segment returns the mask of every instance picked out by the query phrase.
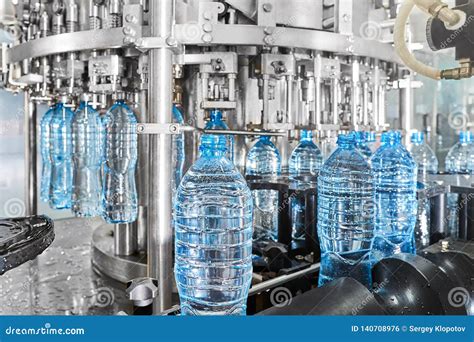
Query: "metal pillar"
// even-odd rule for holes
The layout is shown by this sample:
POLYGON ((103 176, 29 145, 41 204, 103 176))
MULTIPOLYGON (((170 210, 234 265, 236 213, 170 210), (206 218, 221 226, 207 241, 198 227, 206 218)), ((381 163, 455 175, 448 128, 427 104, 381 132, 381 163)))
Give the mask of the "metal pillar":
MULTIPOLYGON (((138 205, 138 217, 136 222, 135 222, 137 234, 137 249, 144 252, 147 250, 147 212, 149 197, 149 178, 148 176, 150 167, 149 162, 149 139, 148 135, 140 135, 138 143, 139 149, 139 154, 137 171, 138 205)), ((140 92, 140 101, 139 111, 140 113, 138 118, 140 123, 147 123, 147 93, 145 89, 140 92)))
POLYGON ((36 121, 37 115, 37 107, 36 103, 32 101, 30 92, 28 90, 24 92, 24 123, 25 155, 25 215, 36 215, 38 212, 38 193, 36 188, 37 186, 37 151, 36 147, 37 135, 36 121))
POLYGON ((136 230, 137 226, 132 223, 130 224, 116 224, 114 227, 114 247, 115 255, 122 256, 129 256, 135 254, 137 250, 137 232, 136 230))
MULTIPOLYGON (((149 276, 158 280, 158 295, 154 301, 153 312, 157 314, 171 307, 172 286, 174 274, 172 269, 173 229, 171 223, 172 219, 171 190, 170 182, 172 175, 172 135, 160 134, 162 135, 152 135, 150 139, 150 161, 149 188, 150 192, 148 214, 148 272, 149 276)), ((151 50, 149 54, 149 117, 151 122, 164 124, 172 122, 172 68, 173 52, 165 47, 151 50)), ((172 34, 172 27, 174 20, 174 0, 156 0, 150 2, 151 36, 166 38, 172 34)))

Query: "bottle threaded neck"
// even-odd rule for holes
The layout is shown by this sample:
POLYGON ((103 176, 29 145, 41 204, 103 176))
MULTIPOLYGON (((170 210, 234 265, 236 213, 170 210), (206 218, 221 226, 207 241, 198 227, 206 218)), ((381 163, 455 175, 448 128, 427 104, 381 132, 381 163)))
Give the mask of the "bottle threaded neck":
POLYGON ((381 140, 383 144, 397 144, 401 143, 401 133, 398 131, 387 131, 389 132, 385 132, 382 134, 382 138, 381 140))
POLYGON ((355 147, 357 140, 356 141, 356 136, 354 132, 349 132, 351 133, 343 134, 339 134, 338 136, 337 143, 339 147, 346 148, 350 148, 355 147))
POLYGON ((201 139, 200 150, 203 155, 225 155, 227 148, 227 138, 223 135, 213 135, 207 134, 203 135, 201 139))
POLYGON ((301 141, 312 141, 313 137, 314 136, 312 131, 308 130, 302 130, 301 133, 301 141))
POLYGON ((422 132, 413 132, 411 138, 411 142, 415 144, 420 144, 424 142, 424 133, 422 132))
POLYGON ((222 113, 220 110, 212 110, 210 113, 210 121, 214 121, 212 122, 218 121, 222 121, 223 118, 222 113))
POLYGON ((472 132, 468 131, 461 131, 459 137, 459 141, 462 143, 471 143, 473 140, 474 142, 474 135, 472 132))

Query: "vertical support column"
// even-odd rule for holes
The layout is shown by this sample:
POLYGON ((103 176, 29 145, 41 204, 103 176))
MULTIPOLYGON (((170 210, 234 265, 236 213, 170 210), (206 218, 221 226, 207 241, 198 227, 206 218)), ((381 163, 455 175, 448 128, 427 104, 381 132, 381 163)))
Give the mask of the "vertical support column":
MULTIPOLYGON (((157 314, 171 307, 172 286, 174 274, 172 268, 173 264, 172 257, 173 241, 171 187, 170 183, 172 175, 172 135, 160 134, 162 135, 152 135, 150 139, 150 170, 149 179, 150 187, 148 217, 148 276, 158 279, 158 294, 153 305, 153 312, 157 314)), ((173 52, 168 48, 160 48, 149 51, 149 112, 150 122, 163 124, 172 122, 172 66, 173 52)), ((174 0, 156 0, 150 2, 151 36, 167 38, 172 34, 172 27, 174 20, 174 0)))
POLYGON ((405 143, 409 142, 409 135, 413 127, 413 119, 414 115, 413 104, 413 98, 412 75, 410 74, 401 82, 402 86, 400 90, 399 99, 399 116, 401 128, 406 133, 405 138, 405 143))
MULTIPOLYGON (((138 251, 147 251, 147 214, 149 198, 149 171, 150 167, 149 162, 149 135, 139 135, 138 148, 139 153, 137 173, 138 203, 138 219, 134 224, 136 225, 137 243, 137 247, 138 251)), ((147 123, 147 93, 145 89, 140 91, 139 109, 140 113, 138 119, 140 123, 147 123)))
POLYGON ((137 232, 136 230, 137 226, 133 223, 129 223, 127 224, 116 224, 114 227, 114 246, 115 254, 119 256, 129 256, 135 254, 137 250, 137 232))
POLYGON ((25 215, 36 215, 38 212, 37 169, 37 151, 36 147, 37 135, 36 121, 37 115, 37 104, 31 100, 30 92, 27 89, 24 93, 24 120, 25 158, 25 215))

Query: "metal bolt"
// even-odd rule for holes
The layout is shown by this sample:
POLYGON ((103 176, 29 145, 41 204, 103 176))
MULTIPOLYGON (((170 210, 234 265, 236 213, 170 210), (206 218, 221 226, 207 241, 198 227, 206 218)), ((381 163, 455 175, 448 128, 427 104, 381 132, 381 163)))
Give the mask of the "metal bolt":
POLYGON ((211 20, 212 18, 212 12, 208 11, 205 11, 203 14, 203 18, 207 20, 211 20))
POLYGON ((273 34, 275 28, 273 27, 265 27, 264 29, 264 33, 268 35, 273 34))
POLYGON ((213 39, 212 35, 208 34, 204 34, 202 37, 203 42, 207 43, 211 43, 213 39))
POLYGON ((273 7, 272 4, 268 3, 264 3, 263 6, 262 5, 264 11, 268 13, 272 11, 273 7))
POLYGON ((170 132, 173 133, 177 132, 178 131, 178 127, 175 125, 170 125, 169 128, 170 132))
POLYGON ((125 18, 125 20, 126 22, 134 24, 137 23, 137 19, 136 16, 135 16, 131 14, 127 14, 125 18))
POLYGON ((203 24, 202 28, 204 32, 208 32, 206 33, 212 32, 213 28, 212 24, 210 23, 207 23, 203 24))
POLYGON ((166 44, 169 46, 176 46, 177 44, 177 42, 175 38, 173 37, 168 37, 166 40, 166 44))
POLYGON ((143 125, 138 125, 137 128, 137 132, 140 133, 144 132, 145 130, 145 126, 143 125))

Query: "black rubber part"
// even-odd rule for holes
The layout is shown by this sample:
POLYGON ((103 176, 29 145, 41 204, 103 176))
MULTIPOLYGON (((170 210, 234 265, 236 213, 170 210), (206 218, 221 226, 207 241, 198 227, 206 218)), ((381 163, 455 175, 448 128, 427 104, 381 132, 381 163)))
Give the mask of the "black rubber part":
MULTIPOLYGON (((322 287, 314 289, 292 298, 287 298, 286 303, 282 303, 261 312, 257 315, 385 315, 386 313, 383 308, 377 301, 373 294, 359 282, 352 278, 339 278, 329 283, 322 287)), ((278 291, 278 287, 272 291, 278 291)), ((279 294, 275 294, 276 299, 279 294)))
POLYGON ((26 262, 35 258, 51 245, 55 237, 53 221, 48 216, 34 216, 22 218, 16 218, 0 220, 0 275, 26 262))
POLYGON ((384 259, 375 264, 372 270, 372 274, 373 282, 377 284, 377 288, 374 293, 378 300, 391 315, 467 315, 466 307, 453 307, 449 302, 449 292, 456 284, 436 265, 430 261, 420 256, 408 254, 399 254, 392 257, 384 259))

